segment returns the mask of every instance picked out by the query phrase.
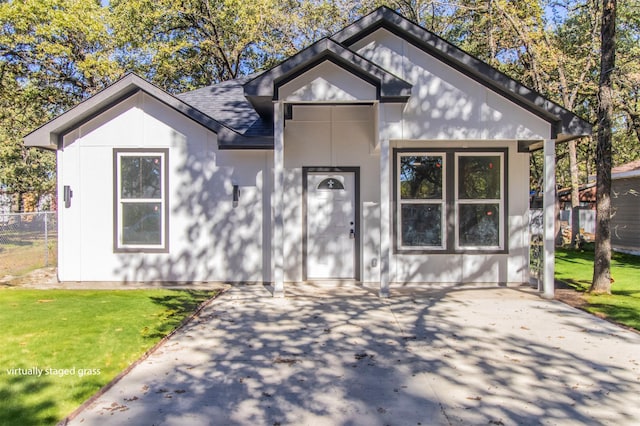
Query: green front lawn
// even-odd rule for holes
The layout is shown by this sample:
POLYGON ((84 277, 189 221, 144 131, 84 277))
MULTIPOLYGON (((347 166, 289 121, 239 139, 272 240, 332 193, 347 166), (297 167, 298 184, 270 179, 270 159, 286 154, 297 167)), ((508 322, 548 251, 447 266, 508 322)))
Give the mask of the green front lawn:
POLYGON ((216 294, 210 291, 134 290, 109 291, 0 289, 0 322, 2 329, 0 346, 0 425, 37 425, 54 424, 66 416, 175 328, 203 302, 216 294))
MULTIPOLYGON (((588 304, 585 308, 590 312, 595 313, 627 326, 640 330, 640 256, 632 256, 614 252, 612 259, 611 274, 614 280, 611 295, 591 295, 585 292, 585 297, 588 304)), ((555 275, 556 279, 564 282, 579 291, 586 292, 589 288, 592 280, 594 251, 580 251, 569 249, 556 249, 555 275)))

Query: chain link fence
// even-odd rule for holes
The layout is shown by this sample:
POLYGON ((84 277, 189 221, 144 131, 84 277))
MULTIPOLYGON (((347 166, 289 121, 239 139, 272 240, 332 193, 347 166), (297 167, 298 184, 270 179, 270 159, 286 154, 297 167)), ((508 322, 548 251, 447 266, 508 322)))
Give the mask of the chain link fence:
POLYGON ((34 212, 32 213, 0 213, 0 280, 4 276, 16 276, 41 267, 56 266, 57 262, 57 212, 34 212))

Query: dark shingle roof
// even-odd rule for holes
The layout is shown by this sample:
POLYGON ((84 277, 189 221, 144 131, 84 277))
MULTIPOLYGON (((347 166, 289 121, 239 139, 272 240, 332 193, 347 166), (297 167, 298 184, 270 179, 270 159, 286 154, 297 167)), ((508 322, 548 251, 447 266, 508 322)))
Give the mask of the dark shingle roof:
POLYGON ((616 167, 611 170, 612 175, 612 179, 624 178, 635 177, 640 176, 640 159, 621 165, 616 167))
POLYGON ((177 95, 177 98, 199 110, 224 125, 246 136, 264 136, 273 134, 273 124, 259 116, 254 108, 245 97, 243 86, 250 78, 244 77, 213 85, 177 95))

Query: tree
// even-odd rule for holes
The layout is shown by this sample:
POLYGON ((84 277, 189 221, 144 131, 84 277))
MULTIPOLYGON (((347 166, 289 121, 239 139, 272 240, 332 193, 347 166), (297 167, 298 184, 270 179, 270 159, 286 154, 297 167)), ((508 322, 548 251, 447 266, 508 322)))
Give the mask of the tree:
MULTIPOLYGON (((283 0, 111 0, 108 7, 101 7, 101 0, 0 0, 0 180, 0 185, 24 188, 54 180, 53 157, 47 153, 26 151, 19 142, 22 136, 121 76, 125 70, 132 71, 172 92, 180 92, 253 73, 269 67, 319 39, 332 33, 384 3, 519 81, 583 116, 595 121, 598 65, 600 0, 481 0, 283 0), (38 169, 38 177, 28 175, 38 169)), ((637 12, 640 0, 628 0, 619 6, 618 72, 612 74, 614 95, 613 159, 617 164, 640 157, 640 16, 637 12)), ((595 157, 593 142, 558 146, 558 183, 564 186, 571 184, 577 192, 577 184, 592 172, 595 157)))
MULTIPOLYGON (((587 0, 582 5, 570 0, 563 8, 579 11, 568 16, 555 32, 544 37, 551 60, 551 71, 549 80, 558 82, 558 90, 562 105, 569 110, 575 110, 577 103, 590 98, 595 92, 595 86, 591 83, 598 60, 596 53, 598 49, 597 38, 599 10, 595 1, 587 0)), ((579 232, 580 174, 578 156, 578 141, 572 140, 567 143, 566 149, 569 165, 569 173, 571 192, 571 242, 577 245, 579 232)), ((588 173, 585 169, 584 177, 588 177, 588 173)))
POLYGON ((321 38, 330 35, 374 8, 375 0, 358 1, 352 0, 284 0, 186 0, 179 2, 171 0, 111 0, 111 6, 113 31, 118 45, 118 60, 122 67, 134 71, 171 92, 181 92, 251 74, 274 65, 321 38))
POLYGON ((601 36, 601 60, 598 99, 598 123, 596 159, 597 176, 596 193, 596 237, 593 280, 590 289, 591 293, 611 293, 611 285, 610 265, 611 261, 611 237, 610 233, 611 203, 610 199, 611 188, 612 148, 612 122, 614 102, 612 76, 615 66, 615 59, 616 47, 615 43, 616 29, 616 0, 603 0, 601 36))
POLYGON ((180 92, 239 77, 274 64, 296 50, 296 37, 290 30, 292 25, 298 22, 299 17, 292 8, 298 3, 294 1, 260 0, 247 1, 237 0, 188 0, 177 2, 170 0, 112 0, 111 5, 113 26, 119 50, 118 59, 123 67, 137 72, 169 91, 180 92))
POLYGON ((97 0, 25 0, 0 3, 0 185, 8 191, 18 193, 32 192, 40 196, 55 189, 55 155, 49 152, 25 148, 22 143, 22 136, 101 88, 120 74, 115 63, 110 58, 110 49, 106 43, 110 39, 103 9, 97 0))
MULTIPOLYGON (((507 74, 520 81, 570 110, 576 111, 583 116, 589 116, 590 111, 583 106, 591 104, 585 100, 596 96, 595 84, 591 83, 597 72, 597 34, 599 27, 593 17, 599 14, 594 0, 542 0, 515 2, 504 0, 491 0, 487 1, 465 0, 463 15, 472 14, 471 18, 464 17, 471 22, 460 27, 465 29, 458 34, 464 37, 457 43, 507 74), (476 37, 477 33, 487 34, 487 37, 476 37)), ((572 242, 579 231, 577 210, 579 203, 579 186, 582 175, 586 177, 586 167, 580 168, 579 156, 587 157, 578 150, 589 146, 574 140, 558 146, 557 159, 557 180, 563 186, 572 186, 572 242)), ((532 186, 539 192, 541 188, 542 178, 534 164, 542 162, 537 153, 532 158, 532 186)), ((563 242, 558 228, 558 242, 563 242)))
POLYGON ((613 151, 612 155, 614 165, 619 165, 640 158, 640 21, 640 0, 629 0, 618 4, 616 12, 617 27, 616 32, 616 68, 612 76, 616 92, 614 126, 615 131, 613 135, 613 151))

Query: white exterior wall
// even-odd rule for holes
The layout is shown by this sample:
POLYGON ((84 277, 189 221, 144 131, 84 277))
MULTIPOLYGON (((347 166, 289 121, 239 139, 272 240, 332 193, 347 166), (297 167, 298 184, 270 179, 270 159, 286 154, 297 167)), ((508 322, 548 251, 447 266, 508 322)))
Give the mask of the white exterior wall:
POLYGON ((65 137, 63 149, 58 154, 59 197, 62 201, 63 185, 70 185, 73 191, 72 207, 66 208, 60 203, 59 279, 63 281, 262 281, 270 279, 268 250, 263 250, 263 241, 270 241, 268 224, 270 215, 269 199, 271 151, 218 151, 215 135, 147 95, 139 94, 117 105, 65 137), (114 219, 113 148, 168 148, 169 216, 169 253, 114 253, 113 229, 114 219), (240 186, 241 194, 238 207, 232 208, 232 190, 234 183, 240 186))
MULTIPOLYGON (((505 235, 505 243, 509 250, 509 254, 476 254, 472 253, 456 254, 403 254, 395 253, 391 255, 390 281, 403 284, 420 282, 429 283, 519 283, 528 282, 528 194, 527 190, 529 183, 529 155, 517 153, 517 143, 513 141, 394 141, 391 148, 426 148, 433 149, 458 148, 508 148, 508 153, 505 158, 508 166, 507 184, 508 188, 508 198, 507 235, 505 235)), ((392 209, 395 209, 395 201, 391 200, 392 209)), ((393 197, 393 187, 389 190, 393 197)))
POLYGON ((486 139, 509 140, 528 139, 537 140, 548 139, 550 135, 549 123, 510 102, 481 84, 455 70, 397 36, 383 29, 379 29, 350 47, 363 56, 413 85, 411 98, 402 112, 402 139, 445 140, 467 139, 471 140, 486 139))
MULTIPOLYGON (((60 204, 59 274, 62 281, 272 281, 271 239, 273 182, 273 151, 218 151, 215 135, 147 95, 140 94, 114 107, 65 137, 65 148, 58 153, 60 200, 64 185, 70 185, 75 193, 69 209, 60 204), (113 253, 113 148, 138 148, 169 148, 169 254, 113 253), (240 206, 232 208, 232 184, 241 186, 240 206)), ((397 283, 528 282, 528 154, 517 153, 517 139, 548 139, 550 124, 505 100, 478 83, 443 64, 382 28, 358 43, 359 53, 413 84, 413 92, 408 104, 377 104, 373 87, 332 63, 323 63, 279 88, 279 101, 297 103, 284 128, 284 170, 283 219, 284 281, 295 282, 303 280, 303 167, 360 167, 359 276, 363 282, 380 282, 381 244, 396 238, 392 222, 388 239, 381 237, 381 203, 389 203, 392 221, 395 208, 393 172, 387 190, 380 181, 381 147, 416 149, 485 148, 508 149, 508 213, 506 243, 510 254, 390 254, 388 266, 389 281, 397 283), (335 105, 362 101, 370 105, 335 105), (381 191, 389 196, 381 201, 381 191)), ((387 166, 393 171, 393 154, 387 166)))
MULTIPOLYGON (((303 230, 302 205, 302 167, 360 167, 361 185, 360 210, 361 278, 363 282, 379 282, 380 201, 379 180, 379 154, 372 148, 375 138, 372 124, 375 105, 358 107, 314 106, 296 107, 293 120, 285 122, 285 182, 284 221, 285 281, 292 282, 302 281, 302 267, 304 260, 302 249, 303 230)), ((391 254, 390 281, 394 283, 461 283, 465 282, 510 283, 528 282, 528 199, 529 155, 518 153, 516 141, 391 141, 391 148, 489 148, 494 147, 509 148, 505 158, 508 165, 508 210, 506 243, 510 254, 391 254)), ((392 182, 390 182, 390 203, 393 218, 394 206, 392 182)), ((391 242, 395 235, 391 225, 391 242)))
POLYGON ((376 98, 376 88, 332 62, 326 61, 285 84, 279 88, 279 97, 290 102, 315 102, 372 100, 376 98))
MULTIPOLYGON (((392 153, 394 148, 436 148, 507 148, 508 174, 507 178, 508 202, 507 234, 504 239, 510 254, 404 254, 392 253, 389 267, 390 283, 413 283, 516 282, 528 282, 528 215, 529 155, 517 152, 517 139, 543 139, 550 134, 550 124, 506 100, 484 86, 458 72, 384 29, 380 29, 352 46, 358 53, 413 84, 412 95, 407 105, 385 104, 380 105, 380 133, 378 142, 388 139, 392 153)), ((394 188, 394 177, 392 173, 389 190, 392 220, 395 211, 394 188)), ((396 238, 392 223, 390 237, 391 243, 396 238)), ((393 170, 393 155, 391 155, 389 168, 393 170)))
POLYGON ((361 246, 362 281, 376 281, 378 253, 375 234, 379 232, 378 223, 375 219, 379 201, 379 192, 376 184, 379 180, 378 157, 374 150, 375 137, 373 123, 375 105, 347 106, 313 105, 305 106, 300 105, 294 107, 292 120, 287 120, 285 127, 285 151, 284 155, 285 171, 284 221, 285 233, 284 247, 285 253, 285 281, 299 281, 303 280, 302 267, 304 261, 302 249, 303 231, 302 201, 303 193, 303 167, 360 167, 360 232, 358 236, 361 246))
MULTIPOLYGON (((352 47, 362 55, 414 85, 412 95, 407 105, 374 103, 371 107, 342 107, 316 106, 294 107, 294 119, 285 123, 285 239, 285 281, 302 281, 302 166, 357 166, 361 168, 360 232, 361 254, 361 280, 365 282, 380 282, 380 237, 380 143, 389 143, 392 154, 394 148, 461 148, 485 148, 508 149, 505 159, 508 165, 508 216, 506 220, 507 234, 504 238, 509 254, 390 254, 389 279, 391 283, 462 283, 466 282, 517 283, 528 282, 528 207, 529 155, 517 152, 517 139, 546 139, 551 131, 549 123, 506 100, 477 82, 454 70, 382 28, 352 47), (352 114, 371 108, 371 113, 358 118, 352 114)), ((372 99, 365 85, 354 85, 350 74, 332 64, 322 64, 283 86, 280 91, 280 98, 286 101, 320 102, 363 101, 372 99)), ((395 213, 394 177, 391 173, 388 202, 391 208, 390 221, 395 213)), ((391 222, 389 238, 393 246, 395 231, 391 222)), ((393 170, 393 154, 388 167, 393 170)))

